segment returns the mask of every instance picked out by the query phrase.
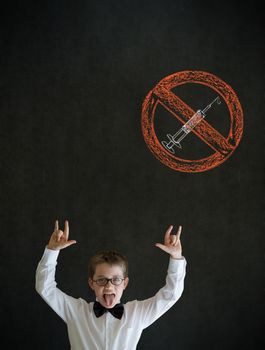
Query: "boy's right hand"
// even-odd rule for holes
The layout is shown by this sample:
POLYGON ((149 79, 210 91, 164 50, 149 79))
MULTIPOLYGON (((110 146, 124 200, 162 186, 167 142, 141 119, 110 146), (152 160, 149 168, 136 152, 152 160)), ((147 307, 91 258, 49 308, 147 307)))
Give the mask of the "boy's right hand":
POLYGON ((69 224, 67 220, 66 219, 65 224, 64 231, 60 230, 58 220, 56 220, 54 230, 50 238, 47 248, 53 250, 60 250, 65 248, 71 245, 76 243, 76 241, 74 240, 68 240, 69 234, 69 224))

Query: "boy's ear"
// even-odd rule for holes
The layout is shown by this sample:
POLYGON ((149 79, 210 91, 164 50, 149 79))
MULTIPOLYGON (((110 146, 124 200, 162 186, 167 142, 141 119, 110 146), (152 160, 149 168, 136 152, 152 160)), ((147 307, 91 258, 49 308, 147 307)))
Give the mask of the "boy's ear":
POLYGON ((127 277, 125 277, 124 282, 124 289, 128 286, 129 280, 129 278, 127 277))
POLYGON ((89 278, 88 281, 88 283, 91 289, 94 290, 93 282, 91 278, 89 278))

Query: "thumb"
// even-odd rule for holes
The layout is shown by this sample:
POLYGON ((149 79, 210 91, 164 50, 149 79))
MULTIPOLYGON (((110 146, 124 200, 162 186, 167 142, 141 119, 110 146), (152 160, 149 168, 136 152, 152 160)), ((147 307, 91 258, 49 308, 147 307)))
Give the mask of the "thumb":
POLYGON ((155 246, 168 253, 169 253, 168 248, 164 245, 160 243, 156 243, 155 246))
POLYGON ((77 243, 76 240, 69 240, 65 243, 64 248, 69 247, 69 246, 77 243))

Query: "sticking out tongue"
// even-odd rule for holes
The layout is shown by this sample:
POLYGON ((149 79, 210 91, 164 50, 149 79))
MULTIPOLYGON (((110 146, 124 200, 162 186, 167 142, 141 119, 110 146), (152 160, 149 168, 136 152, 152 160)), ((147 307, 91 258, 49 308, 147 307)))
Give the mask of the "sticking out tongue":
POLYGON ((107 307, 110 307, 113 303, 115 296, 114 294, 105 294, 104 297, 107 307))

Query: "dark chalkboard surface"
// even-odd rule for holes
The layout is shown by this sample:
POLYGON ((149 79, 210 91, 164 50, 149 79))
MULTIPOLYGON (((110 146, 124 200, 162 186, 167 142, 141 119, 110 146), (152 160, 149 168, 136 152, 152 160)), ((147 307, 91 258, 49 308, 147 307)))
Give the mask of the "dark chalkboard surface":
MULTIPOLYGON (((72 296, 94 300, 87 286, 87 265, 89 257, 100 248, 120 249, 128 257, 130 264, 130 284, 124 295, 124 301, 150 297, 163 285, 169 257, 153 245, 161 240, 168 225, 183 225, 182 242, 184 254, 188 262, 184 293, 176 305, 143 333, 138 348, 143 350, 168 349, 264 349, 264 209, 264 22, 261 8, 255 3, 183 1, 55 1, 9 3, 2 12, 1 29, 1 165, 1 277, 1 334, 6 338, 9 349, 69 349, 66 326, 35 292, 35 269, 51 234, 55 219, 69 220, 71 237, 79 243, 60 253, 57 274, 58 286, 72 296), (197 173, 175 171, 161 163, 149 150, 142 135, 141 124, 142 103, 147 95, 163 77, 185 70, 205 71, 218 76, 235 90, 243 110, 244 126, 242 139, 232 156, 222 164, 208 171, 197 173)), ((221 133, 228 134, 229 116, 223 104, 215 119, 221 133)), ((156 120, 158 134, 164 121, 169 120, 164 130, 173 133, 175 126, 162 108, 156 120)), ((188 97, 195 110, 204 106, 193 88, 178 93, 188 97)), ((190 143, 195 151, 206 155, 212 151, 191 135, 190 143)), ((210 102, 211 92, 201 94, 210 102)), ((187 157, 193 153, 188 148, 184 151, 187 157)))

